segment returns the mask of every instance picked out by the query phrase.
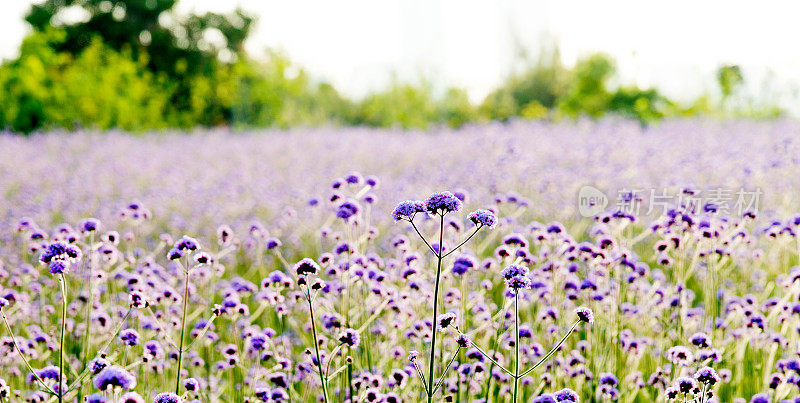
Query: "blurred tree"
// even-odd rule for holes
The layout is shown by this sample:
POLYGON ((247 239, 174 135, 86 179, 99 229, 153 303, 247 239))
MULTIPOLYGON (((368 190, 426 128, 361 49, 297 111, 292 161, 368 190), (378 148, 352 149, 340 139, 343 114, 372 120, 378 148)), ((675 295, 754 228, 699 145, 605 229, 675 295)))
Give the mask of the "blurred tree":
POLYGON ((607 88, 608 81, 614 74, 616 70, 613 59, 604 54, 594 54, 578 62, 572 71, 568 91, 559 103, 559 110, 572 118, 583 114, 593 117, 598 117, 604 114, 608 108, 609 102, 612 97, 607 88))
POLYGON ((243 50, 242 46, 250 31, 254 19, 238 8, 232 15, 209 13, 181 18, 171 12, 178 0, 46 0, 40 4, 34 4, 25 19, 37 32, 43 32, 52 27, 57 27, 65 31, 66 37, 56 45, 55 51, 76 55, 91 44, 93 38, 98 37, 109 47, 117 51, 130 50, 135 59, 143 52, 153 56, 148 61, 148 67, 154 72, 165 73, 173 77, 182 77, 199 73, 208 73, 217 60, 232 62, 243 50))
POLYGON ((737 89, 745 82, 740 67, 737 65, 723 65, 718 68, 717 73, 717 79, 723 98, 723 102, 736 92, 737 89))
POLYGON ((451 127, 459 127, 467 123, 476 119, 476 110, 470 101, 468 95, 464 90, 456 88, 450 88, 445 93, 441 100, 437 101, 438 111, 436 121, 444 123, 451 127))
POLYGON ((557 106, 558 101, 565 93, 567 86, 568 71, 561 63, 559 49, 555 46, 551 52, 542 51, 535 65, 520 73, 512 75, 497 89, 488 95, 481 106, 482 114, 491 120, 506 120, 513 116, 522 116, 528 118, 540 118, 547 115, 546 111, 557 106))
POLYGON ((643 90, 636 87, 621 87, 612 94, 608 102, 608 108, 609 112, 613 112, 625 117, 638 120, 643 127, 650 122, 664 118, 672 106, 671 102, 653 88, 643 90))
MULTIPOLYGON (((146 60, 146 66, 152 72, 168 76, 173 84, 170 102, 177 111, 192 111, 198 108, 197 102, 204 102, 192 91, 209 89, 209 81, 217 79, 219 63, 234 63, 243 54, 243 44, 249 33, 254 19, 238 8, 231 16, 214 13, 181 17, 172 11, 178 0, 46 0, 32 6, 25 19, 33 27, 35 32, 43 32, 54 27, 64 31, 66 37, 56 45, 54 50, 77 56, 92 43, 94 38, 100 38, 104 45, 118 52, 129 52, 133 60, 146 60)), ((213 115, 202 115, 200 120, 191 123, 179 122, 182 126, 196 124, 208 125, 221 123, 230 117, 231 111, 223 107, 205 111, 213 115)))

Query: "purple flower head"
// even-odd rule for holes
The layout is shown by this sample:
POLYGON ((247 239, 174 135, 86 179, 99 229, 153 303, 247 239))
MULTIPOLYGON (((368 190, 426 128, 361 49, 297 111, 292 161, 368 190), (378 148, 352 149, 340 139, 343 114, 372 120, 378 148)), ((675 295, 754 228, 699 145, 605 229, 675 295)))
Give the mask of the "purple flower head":
POLYGON ((177 260, 183 257, 184 253, 184 252, 177 248, 171 248, 167 253, 167 259, 172 260, 177 260))
POLYGON ((400 203, 396 206, 392 213, 392 216, 395 221, 406 219, 411 220, 416 213, 425 212, 425 204, 421 201, 408 200, 400 203))
MULTIPOLYGON (((48 379, 57 380, 59 377, 60 369, 56 366, 51 365, 40 369, 36 372, 39 377, 43 379, 48 379)), ((29 381, 33 382, 33 375, 29 376, 29 381)))
POLYGON ((319 266, 311 258, 305 258, 295 264, 294 269, 297 275, 300 276, 311 274, 316 274, 319 270, 319 266))
POLYGON ((344 181, 349 184, 357 185, 362 183, 363 179, 362 175, 358 172, 352 172, 345 176, 344 181))
POLYGON ((136 379, 130 372, 119 366, 110 366, 105 368, 97 374, 93 380, 93 385, 98 389, 104 391, 118 387, 122 389, 127 390, 134 388, 136 385, 136 379))
POLYGON ((136 392, 127 392, 120 397, 119 403, 145 403, 144 399, 141 395, 136 392))
POLYGON ((133 290, 129 296, 129 306, 136 308, 144 308, 149 306, 149 302, 146 296, 142 292, 133 290))
POLYGON ((617 385, 618 383, 618 379, 614 374, 608 373, 601 373, 598 378, 600 384, 603 385, 607 385, 613 387, 617 385))
POLYGON ((512 264, 508 266, 504 269, 500 273, 504 280, 509 280, 515 277, 522 276, 526 276, 528 273, 528 269, 524 266, 512 264))
POLYGON ((694 360, 694 356, 689 348, 684 346, 675 346, 668 349, 667 353, 667 357, 670 362, 677 365, 686 366, 690 364, 694 360))
POLYGON ((270 250, 281 246, 282 245, 281 240, 275 237, 269 237, 265 242, 266 249, 270 250))
POLYGON ((49 271, 53 274, 62 274, 67 272, 71 264, 76 262, 81 258, 82 254, 81 250, 73 245, 61 241, 57 241, 49 244, 45 249, 39 259, 40 263, 48 265, 49 271))
POLYGON ((468 347, 470 341, 467 335, 466 335, 462 333, 456 337, 456 343, 457 343, 459 347, 464 348, 468 347))
POLYGON ((581 322, 584 322, 589 324, 593 324, 594 318, 593 313, 591 309, 587 307, 578 307, 580 308, 576 308, 575 313, 578 317, 581 322))
POLYGON ((199 243, 197 240, 191 237, 185 235, 174 244, 174 248, 184 251, 188 250, 189 251, 194 251, 200 248, 199 243))
POLYGON ((557 402, 553 394, 547 393, 541 395, 534 398, 531 402, 532 403, 557 403, 557 402))
POLYGON ((419 356, 419 352, 415 350, 410 350, 408 356, 408 360, 413 363, 419 356))
POLYGON ((338 337, 338 341, 343 344, 352 349, 356 348, 360 342, 360 338, 358 333, 353 329, 348 328, 339 333, 338 337))
POLYGON ((530 287, 531 283, 530 279, 527 277, 528 273, 528 269, 524 266, 512 264, 503 269, 500 274, 505 281, 508 287, 516 291, 520 289, 525 289, 530 287))
POLYGON ((471 269, 478 265, 477 261, 474 257, 467 255, 462 255, 455 259, 453 263, 452 272, 455 274, 460 276, 465 274, 471 269))
POLYGON ((129 346, 134 346, 139 344, 139 335, 137 331, 133 329, 123 329, 119 334, 119 339, 125 344, 129 346))
POLYGON ((212 265, 215 261, 214 256, 211 254, 207 252, 199 252, 195 254, 194 253, 193 259, 196 264, 201 265, 212 265))
POLYGON ((99 393, 93 393, 85 398, 85 402, 88 403, 104 403, 108 402, 108 398, 103 395, 99 393))
POLYGON ((336 215, 337 217, 347 221, 354 216, 359 212, 361 208, 359 204, 354 200, 348 200, 341 203, 337 206, 336 215))
POLYGON ((767 394, 763 393, 760 393, 755 395, 751 397, 750 403, 769 403, 771 402, 771 398, 767 394))
POLYGON ((704 333, 699 332, 692 335, 689 340, 691 344, 701 348, 706 348, 710 347, 710 340, 708 336, 704 333))
POLYGON ((452 312, 448 312, 439 316, 438 320, 438 324, 439 328, 443 330, 450 326, 456 319, 456 314, 452 312))
POLYGON ((97 374, 105 368, 109 366, 110 362, 106 359, 101 357, 97 357, 89 362, 88 367, 93 374, 97 374))
POLYGON ((567 388, 560 390, 553 395, 558 403, 578 403, 580 400, 579 396, 574 390, 567 388))
POLYGON ((48 269, 50 273, 54 275, 65 274, 69 271, 69 263, 63 260, 52 260, 48 265, 48 269))
POLYGON ((157 394, 153 400, 153 403, 181 403, 182 401, 181 397, 173 393, 169 392, 164 392, 164 393, 157 394))
POLYGON ((184 388, 188 391, 195 391, 199 390, 200 386, 199 382, 197 379, 193 378, 188 378, 183 381, 183 384, 184 388))
POLYGON ((691 393, 693 389, 695 389, 696 385, 697 385, 694 379, 686 377, 678 377, 675 381, 675 385, 681 393, 691 393))
POLYGON ((460 210, 463 202, 450 192, 446 191, 444 192, 434 193, 433 195, 429 196, 425 203, 426 210, 432 214, 441 214, 443 215, 449 212, 455 212, 460 210))
POLYGON ((697 381, 704 384, 709 385, 713 385, 719 382, 721 379, 714 369, 707 366, 700 369, 696 372, 694 376, 697 381))
POLYGON ((468 219, 477 226, 478 225, 491 228, 496 224, 498 220, 496 214, 490 210, 484 209, 480 209, 473 212, 468 215, 468 219))
POLYGON ((100 227, 100 221, 94 218, 89 218, 82 220, 79 224, 79 231, 86 234, 97 231, 100 227))

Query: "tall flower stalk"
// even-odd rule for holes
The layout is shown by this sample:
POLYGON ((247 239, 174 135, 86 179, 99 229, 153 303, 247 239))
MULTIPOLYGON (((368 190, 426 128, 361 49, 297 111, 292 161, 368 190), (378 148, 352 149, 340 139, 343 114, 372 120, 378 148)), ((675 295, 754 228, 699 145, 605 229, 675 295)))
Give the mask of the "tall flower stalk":
POLYGON ((58 402, 62 403, 65 394, 64 381, 64 346, 66 322, 67 300, 67 291, 65 274, 69 272, 71 265, 77 262, 82 256, 81 250, 75 246, 61 241, 55 241, 48 245, 40 257, 39 262, 47 266, 50 273, 58 277, 61 291, 62 306, 60 328, 59 359, 59 367, 57 391, 58 402))
POLYGON ((328 403, 327 382, 323 367, 319 350, 317 329, 314 315, 312 290, 316 292, 321 286, 321 282, 315 282, 309 285, 309 276, 319 273, 320 267, 311 259, 305 258, 300 261, 294 266, 294 270, 298 277, 298 286, 304 286, 305 290, 303 294, 308 304, 311 323, 314 350, 317 370, 320 379, 323 396, 323 402, 328 403))
POLYGON ((185 265, 177 264, 184 275, 184 288, 183 305, 180 332, 180 339, 178 343, 178 356, 176 372, 176 379, 175 394, 180 394, 181 380, 182 358, 184 350, 184 344, 188 301, 189 297, 189 286, 191 266, 191 253, 200 249, 199 243, 193 238, 184 235, 180 240, 177 241, 167 254, 167 259, 179 262, 181 258, 185 258, 185 265))
MULTIPOLYGON (((451 212, 460 211, 463 201, 450 192, 441 192, 430 195, 425 202, 419 201, 406 201, 399 203, 391 215, 397 221, 408 221, 436 259, 436 268, 434 286, 433 308, 431 314, 432 330, 428 366, 428 373, 427 382, 422 373, 418 369, 418 374, 425 387, 427 402, 431 403, 439 385, 435 383, 437 378, 435 374, 436 362, 436 346, 438 327, 439 294, 440 288, 442 265, 445 258, 468 242, 481 228, 494 226, 497 221, 496 215, 488 210, 478 210, 470 214, 468 218, 476 225, 475 230, 468 237, 449 252, 445 253, 444 240, 444 220, 446 215, 451 212), (421 233, 413 220, 418 213, 426 213, 431 216, 439 218, 439 236, 438 243, 433 246, 421 233)), ((448 363, 441 376, 442 381, 450 365, 448 363)))
POLYGON ((66 283, 63 272, 59 276, 59 281, 61 290, 62 304, 61 324, 60 333, 59 364, 58 387, 57 391, 58 393, 58 399, 59 403, 63 403, 63 397, 65 393, 64 382, 64 346, 66 321, 67 299, 66 283))

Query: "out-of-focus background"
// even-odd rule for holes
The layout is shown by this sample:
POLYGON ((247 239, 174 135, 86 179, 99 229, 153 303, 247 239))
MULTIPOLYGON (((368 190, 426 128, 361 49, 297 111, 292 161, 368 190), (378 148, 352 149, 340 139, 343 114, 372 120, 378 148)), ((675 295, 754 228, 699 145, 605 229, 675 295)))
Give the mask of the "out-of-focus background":
POLYGON ((202 0, 5 0, 0 17, 0 129, 22 133, 58 129, 121 129, 131 131, 222 126, 245 128, 344 125, 411 128, 456 127, 475 122, 516 119, 555 120, 589 117, 620 116, 637 120, 645 127, 665 118, 698 116, 763 119, 798 116, 797 90, 800 79, 800 53, 795 51, 800 28, 793 18, 800 14, 800 4, 792 1, 674 1, 666 3, 619 0, 598 2, 589 0, 547 1, 366 0, 234 1, 202 0))

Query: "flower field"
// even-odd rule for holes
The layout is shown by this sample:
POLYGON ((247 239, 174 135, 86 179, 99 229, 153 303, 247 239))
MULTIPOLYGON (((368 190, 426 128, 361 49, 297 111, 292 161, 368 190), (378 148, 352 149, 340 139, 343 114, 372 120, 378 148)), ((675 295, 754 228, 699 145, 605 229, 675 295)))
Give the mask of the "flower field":
POLYGON ((223 130, 136 136, 120 133, 52 133, 26 137, 0 136, 0 402, 539 402, 800 402, 800 130, 798 122, 667 121, 645 130, 630 121, 490 124, 427 132, 340 128, 248 133, 223 130))

